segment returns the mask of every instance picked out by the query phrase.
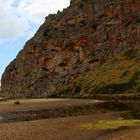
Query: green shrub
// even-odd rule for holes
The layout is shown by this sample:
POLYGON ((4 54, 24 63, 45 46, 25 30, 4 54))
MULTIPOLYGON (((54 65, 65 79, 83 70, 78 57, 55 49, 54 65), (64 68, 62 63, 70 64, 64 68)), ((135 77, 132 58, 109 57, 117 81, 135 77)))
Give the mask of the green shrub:
POLYGON ((114 84, 109 84, 105 86, 97 88, 95 92, 97 94, 110 94, 121 93, 125 91, 130 89, 131 87, 132 89, 132 85, 128 82, 124 83, 114 84))
POLYGON ((136 15, 136 23, 140 23, 140 15, 136 15))
POLYGON ((74 88, 74 93, 80 93, 81 89, 81 85, 76 85, 74 88))
POLYGON ((137 80, 139 80, 140 78, 140 71, 136 71, 133 75, 129 82, 132 83, 134 84, 132 85, 136 85, 137 84, 137 80))
POLYGON ((124 54, 125 58, 129 60, 132 59, 139 57, 138 56, 138 50, 131 49, 127 50, 124 54))
POLYGON ((82 2, 79 6, 80 9, 83 9, 84 5, 82 2))
POLYGON ((115 64, 118 60, 119 59, 114 59, 110 62, 113 64, 115 64))
POLYGON ((124 77, 128 75, 129 71, 127 70, 123 72, 122 75, 124 77))

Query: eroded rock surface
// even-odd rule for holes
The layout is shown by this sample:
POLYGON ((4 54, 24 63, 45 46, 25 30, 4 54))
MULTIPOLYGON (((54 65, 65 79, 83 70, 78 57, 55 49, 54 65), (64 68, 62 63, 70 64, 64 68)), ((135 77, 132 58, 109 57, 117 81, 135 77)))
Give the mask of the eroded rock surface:
POLYGON ((104 63, 109 59, 112 58, 122 51, 135 44, 140 41, 140 0, 75 0, 71 0, 70 6, 62 12, 58 12, 57 14, 48 16, 35 35, 25 44, 24 48, 20 51, 15 60, 12 61, 6 69, 2 77, 2 81, 1 86, 3 94, 1 95, 8 97, 37 97, 48 96, 54 93, 57 87, 70 80, 82 73, 93 70, 98 67, 104 63))

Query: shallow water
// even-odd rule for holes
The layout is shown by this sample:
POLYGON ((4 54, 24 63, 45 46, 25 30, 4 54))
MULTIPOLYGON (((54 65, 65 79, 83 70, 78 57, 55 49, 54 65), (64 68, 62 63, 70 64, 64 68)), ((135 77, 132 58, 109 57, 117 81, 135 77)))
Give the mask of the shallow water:
POLYGON ((127 111, 127 113, 123 114, 122 118, 123 117, 125 119, 140 119, 140 102, 106 102, 102 103, 93 104, 85 105, 80 105, 65 107, 56 108, 52 108, 44 110, 38 110, 34 111, 30 110, 22 110, 13 112, 1 113, 0 116, 0 123, 14 122, 27 121, 43 119, 55 118, 60 117, 81 116, 79 115, 81 115, 100 114, 115 111, 127 111))
POLYGON ((3 117, 0 113, 0 121, 5 119, 3 117))
POLYGON ((105 102, 107 103, 103 103, 99 105, 101 109, 102 108, 107 109, 114 111, 127 111, 130 113, 124 117, 128 118, 130 118, 128 117, 136 119, 140 119, 140 102, 105 102))

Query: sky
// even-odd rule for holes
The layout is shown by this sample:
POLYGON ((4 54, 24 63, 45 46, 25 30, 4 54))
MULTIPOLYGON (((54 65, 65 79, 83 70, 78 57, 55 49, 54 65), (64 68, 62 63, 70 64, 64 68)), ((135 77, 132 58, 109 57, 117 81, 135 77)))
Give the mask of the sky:
POLYGON ((18 53, 23 47, 26 41, 30 39, 35 33, 39 27, 44 21, 46 16, 50 14, 57 13, 58 10, 62 11, 62 9, 68 7, 70 2, 70 0, 0 0, 0 79, 7 65, 16 57, 18 53))

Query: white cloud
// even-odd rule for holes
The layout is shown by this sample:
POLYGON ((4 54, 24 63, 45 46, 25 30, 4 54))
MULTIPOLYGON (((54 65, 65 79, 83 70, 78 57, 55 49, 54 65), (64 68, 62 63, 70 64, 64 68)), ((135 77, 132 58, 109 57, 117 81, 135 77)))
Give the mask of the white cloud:
POLYGON ((59 10, 62 10, 63 8, 68 6, 70 2, 70 0, 29 0, 31 1, 27 0, 22 1, 20 0, 19 2, 19 6, 17 10, 20 14, 21 15, 25 16, 29 20, 32 22, 37 23, 35 24, 40 24, 49 13, 55 13, 59 10))
MULTIPOLYGON (((15 37, 21 36, 25 33, 28 33, 25 31, 29 30, 30 31, 31 26, 30 28, 30 23, 32 23, 31 25, 39 25, 44 22, 43 21, 46 16, 51 13, 55 13, 59 10, 61 10, 69 5, 70 1, 71 0, 0 0, 0 23, 0 41, 8 39, 17 38, 15 37)), ((29 32, 28 34, 30 34, 29 32)))
POLYGON ((8 4, 11 4, 9 3, 6 1, 5 0, 6 5, 6 7, 4 3, 1 3, 0 8, 0 12, 1 10, 0 15, 0 40, 4 40, 19 36, 20 35, 22 35, 27 28, 28 30, 28 24, 27 20, 23 19, 25 18, 19 17, 17 16, 12 9, 8 4))

